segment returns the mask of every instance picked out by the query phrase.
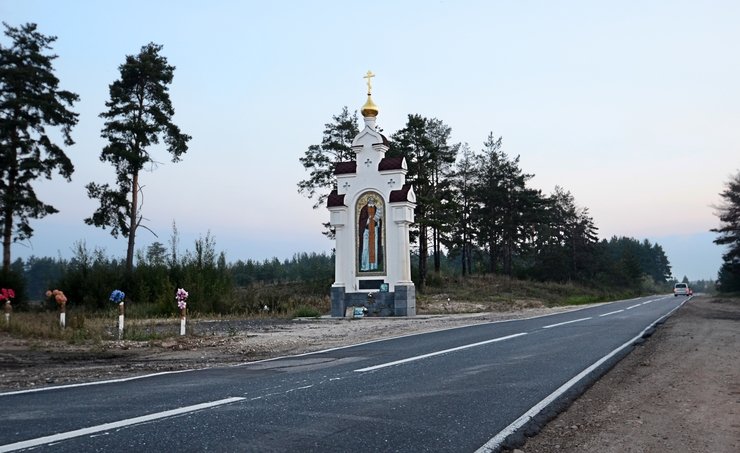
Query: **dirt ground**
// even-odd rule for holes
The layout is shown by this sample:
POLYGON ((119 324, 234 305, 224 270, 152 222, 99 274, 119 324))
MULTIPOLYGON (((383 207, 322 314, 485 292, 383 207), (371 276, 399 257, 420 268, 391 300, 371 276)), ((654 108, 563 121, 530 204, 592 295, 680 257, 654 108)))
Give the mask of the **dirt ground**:
MULTIPOLYGON (((675 314, 646 342, 634 351, 519 450, 526 453, 565 452, 740 452, 740 299, 718 299, 695 297, 675 314)), ((546 308, 527 303, 494 313, 420 315, 414 318, 316 319, 288 320, 267 317, 247 320, 202 320, 189 324, 191 335, 168 340, 143 342, 115 341, 86 345, 71 345, 59 342, 15 339, 0 332, 0 392, 20 389, 139 375, 164 371, 220 366, 312 351, 375 339, 491 321, 535 316, 565 310, 561 308, 546 308)), ((427 307, 436 311, 464 311, 471 307, 443 306, 427 307)))

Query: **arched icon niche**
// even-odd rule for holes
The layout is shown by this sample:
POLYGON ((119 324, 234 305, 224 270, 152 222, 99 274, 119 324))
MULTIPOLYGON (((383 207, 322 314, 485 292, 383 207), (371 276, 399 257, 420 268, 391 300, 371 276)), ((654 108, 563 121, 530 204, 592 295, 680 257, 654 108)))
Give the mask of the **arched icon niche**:
POLYGON ((357 229, 357 266, 358 274, 383 274, 385 270, 385 211, 385 204, 381 195, 373 191, 365 192, 358 198, 355 211, 357 215, 356 221, 357 229))

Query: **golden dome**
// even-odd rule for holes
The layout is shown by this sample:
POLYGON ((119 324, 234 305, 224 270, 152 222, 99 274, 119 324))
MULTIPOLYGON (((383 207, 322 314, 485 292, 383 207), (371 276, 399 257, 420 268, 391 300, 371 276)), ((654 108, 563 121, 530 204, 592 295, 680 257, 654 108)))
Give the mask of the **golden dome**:
POLYGON ((370 95, 368 95, 367 101, 362 107, 361 112, 364 117, 377 117, 379 111, 377 105, 373 101, 370 95))

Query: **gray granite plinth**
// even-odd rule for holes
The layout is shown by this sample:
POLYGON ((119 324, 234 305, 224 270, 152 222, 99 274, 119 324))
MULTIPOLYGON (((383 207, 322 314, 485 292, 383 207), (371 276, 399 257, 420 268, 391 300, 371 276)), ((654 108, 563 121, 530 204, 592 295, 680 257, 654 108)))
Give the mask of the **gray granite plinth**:
POLYGON ((416 316, 416 311, 415 286, 412 284, 407 286, 395 285, 394 310, 394 316, 416 316))
POLYGON ((345 313, 346 304, 345 303, 345 287, 332 287, 330 295, 331 295, 331 317, 343 317, 345 313))

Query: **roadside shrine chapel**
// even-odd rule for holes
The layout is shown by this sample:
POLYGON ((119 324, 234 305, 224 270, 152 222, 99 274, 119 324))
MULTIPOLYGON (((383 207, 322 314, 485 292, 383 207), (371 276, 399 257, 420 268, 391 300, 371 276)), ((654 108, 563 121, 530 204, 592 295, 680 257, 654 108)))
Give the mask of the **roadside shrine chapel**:
POLYGON ((337 163, 335 167, 336 187, 328 196, 327 207, 330 212, 330 225, 335 231, 335 280, 331 289, 331 316, 342 318, 350 307, 362 307, 369 315, 384 316, 414 316, 416 312, 414 284, 411 280, 410 261, 409 227, 414 221, 415 195, 412 186, 406 183, 407 165, 404 157, 385 157, 389 147, 388 139, 376 130, 376 118, 379 112, 371 97, 373 73, 369 71, 364 77, 367 81, 367 100, 361 110, 365 127, 354 139, 352 145, 356 160, 337 163))

